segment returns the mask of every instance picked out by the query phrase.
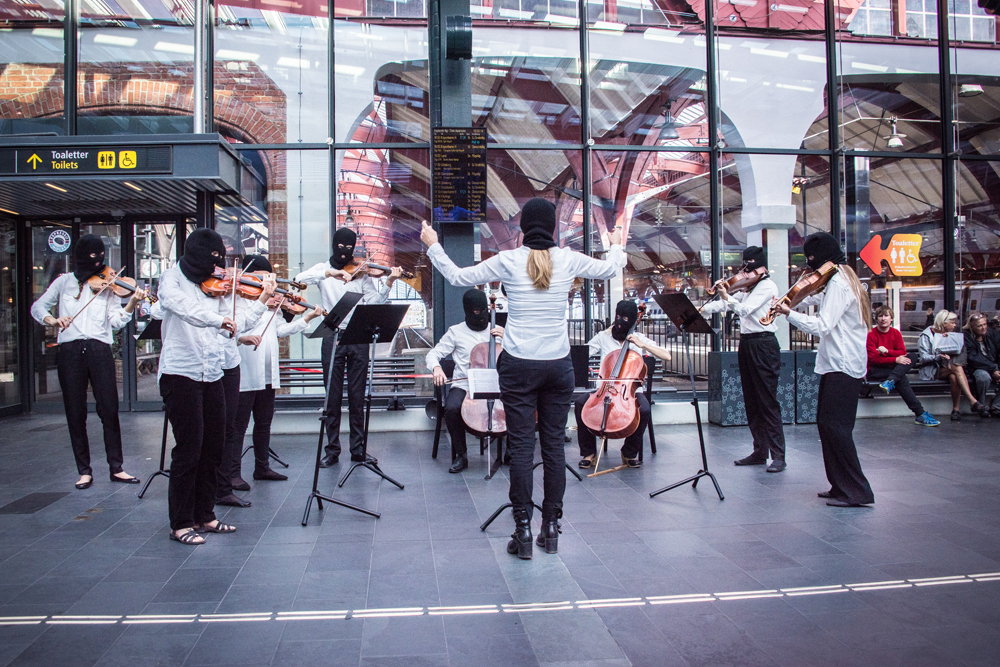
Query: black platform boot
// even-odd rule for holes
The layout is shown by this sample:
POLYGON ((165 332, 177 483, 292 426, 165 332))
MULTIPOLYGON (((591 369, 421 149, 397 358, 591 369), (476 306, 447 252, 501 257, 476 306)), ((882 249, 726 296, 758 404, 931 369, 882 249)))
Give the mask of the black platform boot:
POLYGON ((515 554, 522 559, 532 559, 532 537, 531 532, 530 519, 526 508, 514 508, 513 513, 515 524, 515 532, 511 535, 512 539, 507 546, 508 553, 513 555, 515 554))
POLYGON ((561 526, 558 520, 562 517, 562 510, 558 508, 553 509, 543 509, 541 530, 535 542, 538 546, 544 548, 546 553, 551 554, 557 553, 558 547, 558 536, 561 532, 561 526))

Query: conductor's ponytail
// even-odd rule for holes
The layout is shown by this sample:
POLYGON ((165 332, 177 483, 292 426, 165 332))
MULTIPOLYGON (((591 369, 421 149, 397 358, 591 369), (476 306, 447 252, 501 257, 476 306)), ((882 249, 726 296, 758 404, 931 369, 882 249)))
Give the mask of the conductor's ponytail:
POLYGON ((530 249, 527 261, 526 269, 534 287, 540 290, 547 290, 550 285, 553 269, 552 259, 549 250, 530 249))

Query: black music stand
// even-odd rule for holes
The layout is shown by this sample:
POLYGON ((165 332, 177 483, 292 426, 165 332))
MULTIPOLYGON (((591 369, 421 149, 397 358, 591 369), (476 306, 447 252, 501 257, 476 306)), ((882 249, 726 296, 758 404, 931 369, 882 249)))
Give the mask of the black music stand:
POLYGON ((657 294, 653 298, 673 323, 683 334, 692 392, 692 405, 694 405, 703 465, 696 475, 670 485, 649 494, 651 498, 669 490, 692 482, 692 488, 696 488, 700 477, 709 477, 713 483, 720 499, 724 501, 724 496, 715 477, 709 470, 695 382, 690 344, 690 333, 712 334, 716 333, 684 293, 657 294))
POLYGON ((367 448, 374 377, 375 343, 387 343, 393 340, 408 309, 409 305, 379 304, 357 306, 349 324, 340 337, 338 345, 348 345, 367 344, 371 346, 369 354, 369 369, 365 399, 365 415, 362 448, 362 461, 354 463, 338 483, 338 488, 343 486, 354 470, 360 467, 368 469, 401 489, 405 487, 385 474, 378 466, 377 459, 368 457, 367 448))
MULTIPOLYGON (((319 433, 312 489, 306 505, 302 521, 303 526, 307 525, 312 503, 315 498, 319 508, 322 512, 324 500, 337 505, 378 518, 380 514, 376 512, 355 506, 319 492, 318 487, 320 464, 322 457, 329 405, 330 388, 333 374, 332 369, 335 355, 331 354, 327 375, 326 390, 323 409, 320 417, 321 425, 319 433)), ((307 337, 312 338, 324 338, 336 335, 339 324, 361 299, 363 295, 359 292, 346 292, 326 317, 321 325, 307 337)))
MULTIPOLYGON (((168 417, 165 404, 162 408, 164 412, 164 417, 161 442, 161 449, 158 470, 148 477, 137 497, 141 500, 155 477, 159 476, 163 476, 169 479, 170 469, 165 467, 166 446, 168 433, 168 417)), ((136 341, 149 340, 160 340, 162 324, 160 319, 151 319, 147 324, 143 331, 136 339, 136 341)))

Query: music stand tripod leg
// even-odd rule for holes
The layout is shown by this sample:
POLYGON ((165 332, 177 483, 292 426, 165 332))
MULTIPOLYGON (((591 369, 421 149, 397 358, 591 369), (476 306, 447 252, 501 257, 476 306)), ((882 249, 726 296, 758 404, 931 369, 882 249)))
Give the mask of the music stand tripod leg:
MULTIPOLYGON (((488 526, 506 509, 513 507, 512 503, 505 503, 498 508, 484 523, 480 525, 480 530, 485 531, 488 526)), ((542 507, 532 501, 532 505, 540 512, 542 511, 542 507)))
POLYGON ((164 407, 164 420, 161 443, 161 447, 159 469, 152 474, 147 480, 143 486, 137 497, 142 500, 151 483, 157 476, 163 476, 169 478, 169 470, 165 469, 165 463, 166 447, 168 431, 168 417, 164 407))
POLYGON ((379 331, 377 327, 373 334, 369 356, 369 369, 365 400, 365 414, 362 447, 362 461, 354 463, 338 483, 338 488, 342 487, 355 469, 361 467, 368 469, 402 490, 404 486, 397 481, 387 475, 378 467, 377 462, 372 462, 368 460, 367 452, 372 396, 374 366, 376 342, 379 336, 379 331))
POLYGON ((303 526, 307 526, 309 516, 313 500, 315 499, 319 510, 323 510, 323 500, 380 519, 380 513, 355 506, 320 493, 318 489, 319 473, 326 431, 326 422, 329 412, 329 400, 332 381, 334 360, 336 349, 336 344, 330 354, 330 362, 327 369, 326 395, 324 401, 324 406, 320 417, 321 425, 319 432, 316 456, 314 466, 314 474, 312 490, 307 500, 301 524, 303 526))

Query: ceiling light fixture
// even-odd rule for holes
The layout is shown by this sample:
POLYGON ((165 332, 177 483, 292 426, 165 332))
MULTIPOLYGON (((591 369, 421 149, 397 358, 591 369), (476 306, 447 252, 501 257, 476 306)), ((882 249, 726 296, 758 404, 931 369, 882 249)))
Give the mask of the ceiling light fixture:
POLYGON ((355 221, 352 214, 352 210, 349 205, 345 219, 345 225, 353 225, 355 221))
POLYGON ((0 207, 0 212, 6 213, 12 215, 19 215, 18 213, 8 209, 0 207))
POLYGON ((680 137, 676 127, 675 121, 671 113, 671 103, 668 99, 664 109, 664 122, 660 134, 660 139, 675 140, 680 138, 680 137))
POLYGON ((894 116, 890 118, 891 133, 887 136, 882 137, 887 140, 887 147, 893 149, 903 148, 903 143, 902 139, 906 137, 907 135, 899 133, 897 129, 897 118, 894 116))
POLYGON ((142 190, 141 188, 129 182, 125 181, 123 181, 124 185, 138 192, 141 192, 142 190))
POLYGON ((983 94, 984 90, 982 86, 978 84, 960 84, 957 96, 965 98, 974 97, 983 94))
POLYGON ((61 187, 55 185, 51 183, 45 182, 44 184, 49 187, 56 190, 67 194, 68 190, 61 187))

